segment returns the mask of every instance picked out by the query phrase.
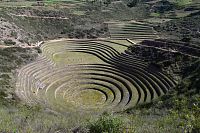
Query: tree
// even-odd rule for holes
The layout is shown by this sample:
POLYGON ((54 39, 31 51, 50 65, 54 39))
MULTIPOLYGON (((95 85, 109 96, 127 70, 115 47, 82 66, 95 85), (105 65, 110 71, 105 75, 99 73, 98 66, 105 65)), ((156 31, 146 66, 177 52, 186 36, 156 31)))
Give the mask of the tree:
POLYGON ((131 7, 135 7, 139 2, 141 0, 133 0, 133 1, 127 4, 127 6, 131 8, 131 7))
POLYGON ((111 0, 105 0, 104 3, 107 7, 110 3, 111 5, 111 0))
POLYGON ((181 41, 189 43, 191 40, 191 38, 189 37, 185 37, 181 39, 181 41))

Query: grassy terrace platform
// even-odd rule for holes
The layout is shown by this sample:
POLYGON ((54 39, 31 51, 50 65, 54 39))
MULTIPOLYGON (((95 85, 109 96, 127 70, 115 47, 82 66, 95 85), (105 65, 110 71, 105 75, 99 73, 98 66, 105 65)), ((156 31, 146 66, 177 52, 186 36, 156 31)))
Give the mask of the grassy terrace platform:
POLYGON ((157 38, 159 38, 156 32, 154 31, 152 26, 147 24, 136 22, 108 22, 109 31, 110 33, 110 37, 114 39, 122 39, 127 38, 133 40, 143 40, 147 39, 149 40, 157 38))
POLYGON ((150 70, 147 66, 147 63, 124 52, 130 44, 130 43, 125 40, 66 40, 62 41, 48 42, 41 46, 42 53, 35 62, 33 62, 21 68, 18 75, 17 88, 16 93, 26 102, 32 104, 38 103, 61 112, 71 112, 80 111, 91 112, 95 111, 99 112, 108 111, 120 111, 134 106, 138 104, 150 102, 152 100, 166 93, 171 88, 175 86, 174 82, 162 72, 150 70))

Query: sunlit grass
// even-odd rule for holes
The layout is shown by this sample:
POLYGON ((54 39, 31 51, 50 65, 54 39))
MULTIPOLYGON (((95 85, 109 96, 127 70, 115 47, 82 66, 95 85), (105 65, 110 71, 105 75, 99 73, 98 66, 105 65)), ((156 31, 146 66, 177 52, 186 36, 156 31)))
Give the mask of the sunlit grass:
POLYGON ((60 53, 55 53, 53 56, 53 60, 56 64, 61 65, 65 64, 69 65, 74 64, 87 64, 98 63, 102 63, 100 64, 105 63, 102 60, 97 57, 86 53, 74 52, 65 51, 60 53))

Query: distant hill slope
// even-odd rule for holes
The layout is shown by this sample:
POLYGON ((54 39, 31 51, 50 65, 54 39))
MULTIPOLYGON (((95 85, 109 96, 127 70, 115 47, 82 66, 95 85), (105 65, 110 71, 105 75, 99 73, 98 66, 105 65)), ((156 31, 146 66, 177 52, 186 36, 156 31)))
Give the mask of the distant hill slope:
POLYGON ((176 36, 180 39, 187 38, 196 39, 194 40, 200 39, 200 14, 193 14, 195 15, 190 15, 190 16, 174 20, 172 20, 168 22, 161 24, 154 28, 159 32, 161 32, 168 35, 172 36, 176 36))

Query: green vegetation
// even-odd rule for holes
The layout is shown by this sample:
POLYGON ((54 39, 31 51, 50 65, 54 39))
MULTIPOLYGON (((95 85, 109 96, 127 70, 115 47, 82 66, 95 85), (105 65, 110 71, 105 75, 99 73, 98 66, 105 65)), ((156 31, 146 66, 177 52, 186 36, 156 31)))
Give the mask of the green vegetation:
POLYGON ((152 18, 153 17, 158 17, 162 15, 158 13, 157 13, 151 13, 152 18))
POLYGON ((4 43, 7 45, 15 45, 17 43, 9 39, 8 40, 4 40, 4 43))
POLYGON ((177 38, 182 39, 186 37, 189 38, 193 39, 198 38, 199 38, 199 31, 198 33, 199 25, 199 20, 200 18, 198 14, 193 16, 191 13, 191 16, 186 17, 175 20, 170 21, 159 25, 159 26, 155 28, 157 31, 162 32, 169 35, 169 36, 172 35, 175 37, 179 37, 177 38))
POLYGON ((0 59, 2 63, 1 62, 0 69, 1 74, 0 77, 0 83, 1 101, 3 103, 10 100, 15 100, 14 88, 15 87, 13 83, 15 78, 15 72, 14 70, 18 67, 33 60, 36 56, 36 51, 30 49, 26 49, 15 47, 10 47, 12 48, 8 48, 0 49, 0 59))
POLYGON ((59 132, 70 132, 70 128, 77 124, 81 124, 81 119, 77 119, 75 114, 73 117, 68 116, 68 117, 46 110, 43 109, 43 107, 37 106, 14 105, 13 105, 12 105, 5 107, 6 106, 1 106, 0 114, 1 116, 1 122, 0 131, 3 132, 27 132, 34 133, 59 132))
POLYGON ((192 2, 192 0, 174 0, 174 2, 180 6, 184 6, 188 4, 191 4, 192 2))
POLYGON ((99 119, 93 122, 90 122, 88 125, 89 131, 92 133, 100 133, 104 132, 113 133, 118 133, 123 131, 125 129, 123 129, 124 127, 122 119, 118 117, 111 115, 106 114, 101 116, 98 118, 99 119))

